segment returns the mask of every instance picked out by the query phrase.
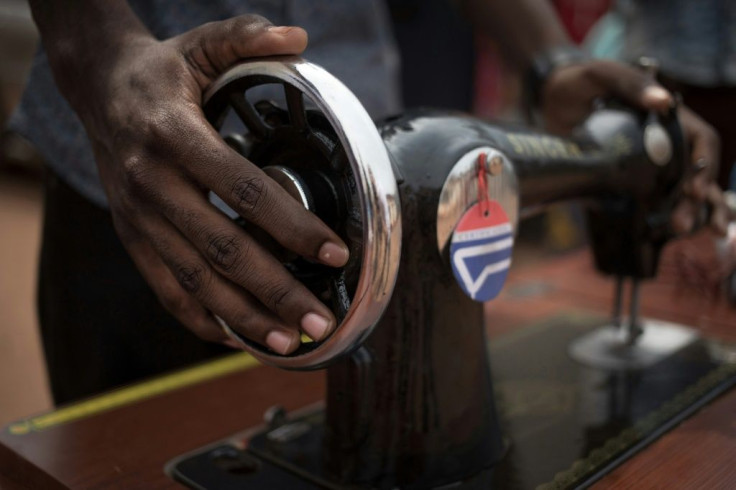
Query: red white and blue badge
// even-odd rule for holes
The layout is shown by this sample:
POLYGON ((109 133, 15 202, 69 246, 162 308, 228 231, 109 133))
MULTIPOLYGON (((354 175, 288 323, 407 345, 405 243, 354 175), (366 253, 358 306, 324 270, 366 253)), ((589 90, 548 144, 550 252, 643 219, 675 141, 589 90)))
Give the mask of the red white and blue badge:
POLYGON ((481 302, 491 300, 499 294, 505 282, 510 265, 513 248, 513 227, 499 202, 488 199, 485 171, 483 167, 478 175, 479 181, 479 201, 468 209, 459 221, 453 233, 450 248, 451 265, 456 279, 463 290, 473 300, 481 302))

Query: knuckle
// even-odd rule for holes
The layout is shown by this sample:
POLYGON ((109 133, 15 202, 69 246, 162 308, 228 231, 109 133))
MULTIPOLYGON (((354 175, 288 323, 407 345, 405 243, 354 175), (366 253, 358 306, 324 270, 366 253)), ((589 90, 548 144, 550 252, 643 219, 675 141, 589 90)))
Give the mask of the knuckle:
POLYGON ((124 220, 127 224, 136 227, 148 216, 150 212, 149 207, 151 194, 149 190, 149 185, 152 189, 153 184, 141 183, 132 187, 129 183, 124 183, 110 200, 110 209, 120 220, 124 220))
POLYGON ((135 198, 130 192, 121 192, 116 198, 114 203, 111 201, 111 208, 116 209, 120 216, 130 217, 128 219, 134 220, 139 207, 135 198))
POLYGON ((164 104, 159 109, 148 114, 140 124, 140 141, 145 152, 151 155, 158 156, 185 155, 189 153, 190 147, 191 135, 185 137, 187 125, 191 118, 190 114, 182 108, 164 104))
POLYGON ((190 65, 195 67, 208 78, 212 78, 228 67, 223 63, 221 55, 234 56, 237 60, 239 50, 237 41, 244 37, 253 38, 262 33, 272 23, 263 17, 255 14, 247 14, 222 21, 215 21, 202 25, 200 31, 203 35, 199 36, 195 42, 185 50, 185 57, 190 65))
POLYGON ((266 288, 263 295, 264 301, 268 308, 275 311, 282 309, 292 294, 294 289, 282 283, 276 284, 266 288))
POLYGON ((193 310, 191 302, 191 298, 184 294, 168 291, 160 295, 159 299, 163 307, 171 314, 177 316, 186 317, 193 310))
POLYGON ((205 288, 206 276, 205 269, 199 264, 184 264, 176 268, 175 275, 178 282, 187 293, 195 295, 200 294, 205 288))
POLYGON ((178 224, 187 233, 196 234, 202 226, 202 219, 199 213, 189 208, 176 206, 172 206, 170 211, 172 215, 172 220, 178 224))
POLYGON ((149 172, 146 164, 146 160, 138 155, 131 155, 124 159, 122 163, 122 168, 124 183, 125 183, 124 188, 137 192, 141 191, 148 186, 148 174, 149 172))
POLYGON ((182 52, 185 60, 189 66, 196 69, 196 72, 200 73, 206 77, 201 83, 208 83, 207 80, 216 76, 216 68, 212 63, 203 45, 199 43, 185 47, 182 52))
POLYGON ((238 242, 235 236, 229 235, 216 235, 209 238, 207 248, 207 255, 214 264, 226 272, 230 272, 236 269, 240 260, 242 247, 238 242))
POLYGON ((259 31, 271 25, 271 22, 264 17, 256 14, 245 14, 232 19, 230 25, 228 26, 231 30, 236 32, 244 30, 251 32, 259 31))
POLYGON ((240 177, 236 179, 232 186, 231 191, 232 197, 237 206, 236 210, 249 216, 254 215, 259 209, 263 208, 263 204, 266 199, 267 192, 265 183, 263 179, 257 176, 250 177, 240 177))

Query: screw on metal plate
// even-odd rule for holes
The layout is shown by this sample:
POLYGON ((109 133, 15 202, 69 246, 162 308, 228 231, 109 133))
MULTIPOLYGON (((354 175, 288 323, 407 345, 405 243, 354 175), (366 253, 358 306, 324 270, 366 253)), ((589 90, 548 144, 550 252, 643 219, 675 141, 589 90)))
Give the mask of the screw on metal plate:
POLYGON ((309 423, 297 421, 298 422, 288 423, 270 431, 266 434, 267 440, 282 444, 295 440, 309 433, 312 429, 312 427, 309 423))
POLYGON ((283 406, 275 405, 266 410, 264 414, 264 420, 268 426, 268 430, 266 436, 268 440, 280 443, 286 443, 296 439, 308 433, 311 429, 310 424, 303 422, 298 422, 289 423, 287 419, 287 414, 283 406))
POLYGON ((503 161, 501 157, 497 155, 490 157, 487 161, 487 170, 492 176, 496 176, 502 173, 503 169, 503 161))
POLYGON ((285 410, 282 406, 278 405, 274 405, 267 409, 264 415, 264 421, 268 426, 269 430, 273 430, 284 425, 287 421, 287 415, 285 410))

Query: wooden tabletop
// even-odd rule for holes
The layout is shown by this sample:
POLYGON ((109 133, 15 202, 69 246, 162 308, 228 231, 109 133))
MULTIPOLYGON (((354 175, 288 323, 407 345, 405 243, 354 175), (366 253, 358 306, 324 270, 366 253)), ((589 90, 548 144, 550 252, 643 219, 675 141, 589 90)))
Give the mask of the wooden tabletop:
MULTIPOLYGON (((246 355, 239 354, 212 366, 205 366, 115 392, 10 425, 0 432, 0 488, 86 489, 99 488, 181 488, 164 474, 163 467, 171 458, 261 423, 264 412, 276 403, 291 411, 319 401, 324 397, 324 372, 291 372, 255 365, 246 355)), ((730 392, 712 403, 602 480, 595 488, 736 488, 736 392, 730 392)), ((593 272, 587 252, 581 252, 516 268, 502 298, 488 305, 487 318, 492 339, 514 328, 574 306, 605 313, 610 307, 613 284, 593 272)), ((672 278, 678 275, 670 262, 679 256, 669 251, 660 280, 643 287, 643 313, 648 316, 691 325, 709 335, 736 342, 736 309, 672 278)))

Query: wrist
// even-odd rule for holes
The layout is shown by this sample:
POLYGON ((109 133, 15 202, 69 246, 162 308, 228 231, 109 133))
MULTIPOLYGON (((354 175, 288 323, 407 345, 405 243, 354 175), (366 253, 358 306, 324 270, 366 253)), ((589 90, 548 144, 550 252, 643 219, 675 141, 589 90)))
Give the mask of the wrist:
POLYGON ((80 83, 82 77, 95 77, 115 63, 138 45, 155 40, 149 33, 136 30, 124 30, 119 28, 105 33, 96 32, 76 33, 60 33, 49 37, 44 36, 43 43, 50 65, 55 75, 64 79, 71 78, 73 83, 80 83))
POLYGON ((541 108, 543 101, 543 93, 545 84, 553 72, 562 67, 571 65, 581 63, 589 59, 589 56, 580 48, 572 44, 562 44, 544 50, 535 55, 530 62, 524 79, 525 99, 527 107, 530 111, 535 111, 541 108))
POLYGON ((104 1, 96 0, 56 1, 30 0, 34 20, 40 32, 42 42, 55 78, 63 95, 68 96, 83 85, 85 79, 98 76, 105 66, 115 62, 130 45, 142 39, 153 39, 150 33, 133 12, 125 1, 111 0, 104 1))

